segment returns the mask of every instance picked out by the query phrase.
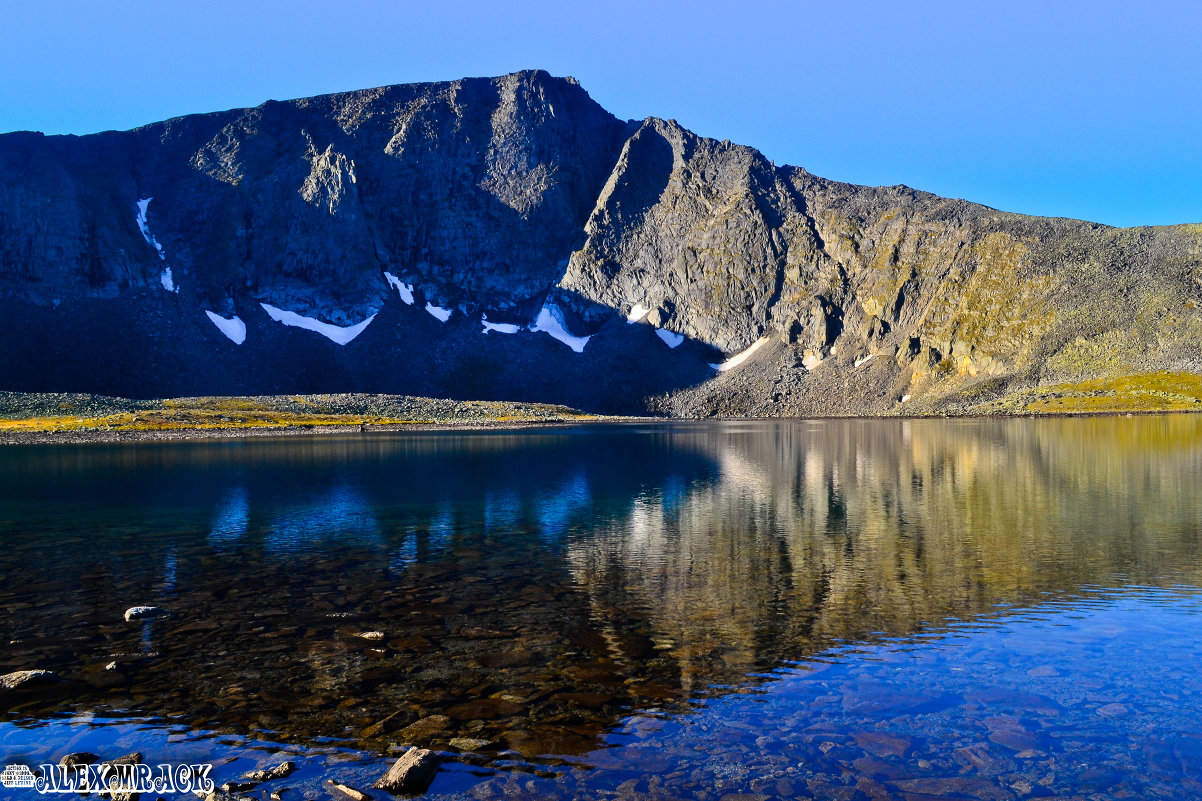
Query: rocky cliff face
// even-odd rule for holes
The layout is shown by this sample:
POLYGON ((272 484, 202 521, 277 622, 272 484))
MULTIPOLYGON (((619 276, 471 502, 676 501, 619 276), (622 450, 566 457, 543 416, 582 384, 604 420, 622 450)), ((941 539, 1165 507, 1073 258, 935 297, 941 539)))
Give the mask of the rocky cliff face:
POLYGON ((671 121, 622 122, 598 107, 574 81, 529 71, 499 78, 380 88, 171 120, 130 131, 69 138, 17 133, 0 136, 0 307, 7 321, 0 339, 6 358, 4 389, 86 391, 137 396, 233 393, 363 391, 560 402, 603 411, 653 410, 681 414, 844 414, 963 408, 1030 386, 1153 370, 1202 371, 1202 225, 1118 230, 1076 221, 1013 215, 900 187, 868 188, 827 181, 794 167, 777 167, 753 149, 696 136, 671 121))

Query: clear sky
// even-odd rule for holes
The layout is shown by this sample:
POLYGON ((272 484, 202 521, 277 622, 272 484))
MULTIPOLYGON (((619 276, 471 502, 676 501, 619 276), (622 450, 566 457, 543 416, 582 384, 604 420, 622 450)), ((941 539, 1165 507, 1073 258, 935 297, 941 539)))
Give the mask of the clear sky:
POLYGON ((621 118, 672 117, 699 134, 755 146, 778 163, 796 164, 825 177, 865 184, 901 184, 1017 212, 1082 218, 1117 225, 1202 222, 1202 1, 1063 0, 856 2, 659 2, 644 0, 475 3, 450 0, 321 3, 304 0, 270 3, 248 0, 79 2, 5 0, 0 18, 0 129, 74 133, 127 128, 173 116, 386 84, 494 75, 535 67, 577 78, 596 100, 621 118))

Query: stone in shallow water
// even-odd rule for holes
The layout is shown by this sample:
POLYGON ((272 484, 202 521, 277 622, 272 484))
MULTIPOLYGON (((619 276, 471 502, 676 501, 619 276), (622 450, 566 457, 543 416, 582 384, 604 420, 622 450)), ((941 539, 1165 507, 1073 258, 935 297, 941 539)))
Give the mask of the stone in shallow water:
POLYGON ((430 740, 433 736, 442 732, 450 725, 450 718, 444 715, 432 715, 419 720, 397 732, 397 739, 402 742, 422 742, 430 740))
POLYGON ((400 710, 364 728, 361 734, 362 738, 370 738, 393 732, 399 729, 411 719, 411 714, 404 710, 400 710))
POLYGON ((453 738, 449 741, 449 745, 460 750, 469 752, 484 748, 492 744, 490 740, 470 738, 453 738))
MULTIPOLYGON (((112 760, 102 762, 101 765, 108 766, 137 765, 143 763, 143 755, 139 752, 133 752, 112 760)), ((117 789, 109 791, 108 795, 109 801, 137 801, 140 794, 132 791, 117 789)))
POLYGON ((270 769, 251 771, 243 775, 243 778, 249 781, 259 783, 287 777, 295 770, 295 764, 290 761, 286 761, 270 769))
POLYGON ((0 676, 0 691, 8 691, 22 689, 30 689, 55 683, 61 681, 60 677, 51 671, 39 669, 17 671, 6 674, 0 676))
POLYGON ((1034 677, 1058 677, 1060 674, 1055 668, 1047 665, 1043 665, 1032 668, 1026 672, 1028 675, 1034 677))
POLYGON ((987 718, 984 722, 990 733, 989 740, 993 742, 1015 751, 1024 751, 1037 748, 1039 744, 1037 736, 1026 728, 1017 718, 999 716, 997 717, 987 718))
POLYGON ((230 781, 222 784, 220 789, 226 793, 236 793, 254 788, 256 783, 252 781, 250 782, 238 782, 230 781))
POLYGON ((512 717, 525 711, 525 705, 515 703, 499 698, 488 698, 467 702, 450 707, 446 712, 450 717, 457 720, 490 720, 505 717, 512 717))
POLYGON ((135 606, 126 610, 124 617, 127 622, 136 620, 163 617, 170 615, 169 611, 161 607, 149 606, 135 606))
POLYGON ((386 774, 372 786, 377 789, 382 789, 392 793, 423 793, 429 786, 438 768, 438 758, 432 751, 415 747, 410 749, 392 765, 386 774))
POLYGON ((478 661, 486 667, 493 668, 515 667, 529 664, 534 658, 533 652, 523 649, 516 650, 505 650, 482 654, 478 657, 478 661))
POLYGON ((352 799, 352 801, 370 801, 369 795, 350 786, 329 780, 328 781, 329 786, 343 795, 352 799))
POLYGON ((99 760, 99 756, 89 752, 78 752, 65 755, 60 759, 58 765, 70 768, 82 765, 90 765, 99 760))
POLYGON ((590 709, 598 709, 614 701, 614 696, 606 694, 583 692, 566 692, 556 694, 553 698, 557 701, 590 709))
POLYGON ((996 753, 985 743, 975 743, 954 750, 953 757, 956 762, 980 775, 997 775, 1016 769, 1013 761, 996 753))
POLYGON ((869 753, 879 757, 884 757, 889 755, 904 756, 911 746, 911 740, 907 737, 901 737, 878 731, 855 731, 852 735, 857 745, 869 753))
POLYGON ((969 777, 933 777, 893 781, 888 783, 902 792, 916 794, 922 797, 942 797, 979 799, 983 801, 1012 801, 1015 797, 1012 792, 984 779, 969 777))

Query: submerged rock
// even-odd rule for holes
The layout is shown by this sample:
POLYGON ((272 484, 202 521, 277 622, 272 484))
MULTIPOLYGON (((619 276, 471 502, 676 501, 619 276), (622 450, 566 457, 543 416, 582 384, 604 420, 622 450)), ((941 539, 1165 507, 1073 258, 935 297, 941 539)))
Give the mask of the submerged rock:
POLYGON ((372 786, 377 789, 382 789, 392 793, 422 793, 428 788, 438 768, 438 757, 430 750, 413 747, 397 760, 384 776, 372 786))
POLYGON ((365 793, 345 784, 335 782, 332 780, 328 780, 328 783, 332 789, 336 790, 344 795, 349 797, 354 801, 370 801, 370 796, 365 793))
POLYGON ((294 771, 296 767, 294 763, 290 761, 285 761, 279 765, 265 770, 257 770, 251 771, 243 775, 243 778, 249 781, 259 783, 284 778, 288 776, 294 771))
POLYGON ((459 737, 461 738, 453 738, 449 741, 449 745, 462 751, 469 752, 476 751, 492 745, 492 741, 484 739, 468 738, 459 737))
POLYGON ((444 715, 432 715, 421 719, 401 730, 397 734, 398 740, 405 743, 422 742, 430 740, 433 736, 442 732, 450 725, 450 718, 444 715))

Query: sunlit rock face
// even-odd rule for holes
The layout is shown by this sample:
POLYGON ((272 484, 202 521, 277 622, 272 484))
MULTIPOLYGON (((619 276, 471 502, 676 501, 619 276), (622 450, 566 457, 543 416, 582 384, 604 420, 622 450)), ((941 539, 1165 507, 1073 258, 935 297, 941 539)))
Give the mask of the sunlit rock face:
POLYGON ((901 187, 859 187, 823 179, 743 146, 698 136, 670 120, 620 121, 595 103, 575 81, 532 70, 500 77, 384 87, 173 119, 131 130, 71 138, 19 132, 0 136, 0 309, 8 321, 0 343, 11 356, 5 389, 80 390, 142 396, 244 392, 377 391, 573 403, 597 410, 781 416, 959 409, 1026 387, 1156 370, 1202 371, 1202 227, 1118 229, 1077 221, 1014 215, 901 187), (353 343, 312 336, 320 325, 364 329, 353 343), (309 332, 284 329, 263 305, 312 321, 309 332), (518 335, 481 339, 484 318, 518 335), (217 320, 241 320, 236 337, 217 320))

